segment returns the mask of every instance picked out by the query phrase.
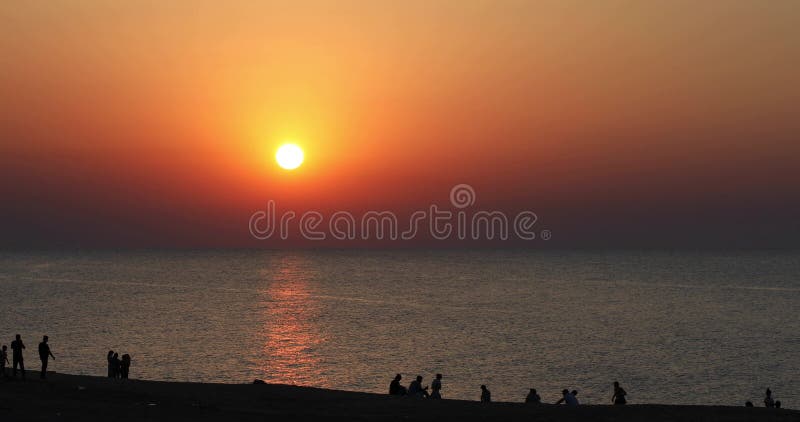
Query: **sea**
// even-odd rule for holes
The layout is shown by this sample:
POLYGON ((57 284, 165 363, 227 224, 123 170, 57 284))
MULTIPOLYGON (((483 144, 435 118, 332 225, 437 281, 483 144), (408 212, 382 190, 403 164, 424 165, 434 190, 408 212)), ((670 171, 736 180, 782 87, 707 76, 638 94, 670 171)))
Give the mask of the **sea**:
POLYGON ((106 376, 108 350, 132 355, 131 378, 153 380, 230 383, 271 382, 385 394, 395 373, 402 373, 404 385, 420 374, 426 386, 437 372, 443 374, 443 398, 478 400, 482 383, 490 389, 494 401, 523 401, 530 388, 536 388, 545 402, 556 402, 563 388, 576 389, 582 403, 610 405, 614 380, 623 384, 631 404, 647 403, 743 406, 748 399, 760 406, 766 387, 787 407, 800 409, 800 251, 685 252, 678 251, 412 250, 330 250, 312 251, 242 250, 51 252, 7 252, 0 254, 0 344, 8 345, 18 333, 26 344, 25 362, 31 378, 39 368, 37 344, 47 334, 55 357, 48 368, 63 373, 106 376))

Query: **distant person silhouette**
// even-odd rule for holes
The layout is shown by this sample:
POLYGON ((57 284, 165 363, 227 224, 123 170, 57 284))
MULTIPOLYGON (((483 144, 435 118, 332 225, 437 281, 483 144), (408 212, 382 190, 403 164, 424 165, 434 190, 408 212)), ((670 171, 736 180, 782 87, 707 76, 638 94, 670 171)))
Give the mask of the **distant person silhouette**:
POLYGON ((114 351, 110 349, 107 355, 108 371, 108 375, 106 375, 110 378, 114 378, 115 374, 114 373, 114 368, 113 359, 114 351))
POLYGON ((415 380, 411 382, 408 388, 408 395, 423 398, 429 397, 429 394, 427 390, 429 386, 422 387, 422 383, 423 377, 418 375, 415 380))
POLYGON ((129 371, 131 363, 131 359, 130 355, 126 353, 122 355, 121 359, 120 368, 120 375, 122 379, 128 379, 129 377, 129 371))
POLYGON ((535 388, 531 388, 525 399, 525 403, 534 404, 541 404, 541 398, 538 394, 536 389, 535 388))
POLYGON ((774 401, 772 397, 772 391, 768 388, 766 389, 764 401, 765 407, 769 408, 773 408, 774 406, 774 401))
POLYGON ((392 395, 401 395, 401 396, 406 394, 406 388, 401 385, 400 382, 402 378, 401 374, 396 374, 395 378, 391 381, 389 389, 389 394, 392 395))
POLYGON ((613 385, 614 392, 612 398, 612 402, 616 405, 624 405, 627 403, 626 398, 627 392, 620 386, 619 382, 615 381, 613 385))
POLYGON ((119 357, 119 354, 115 352, 112 357, 113 378, 119 378, 120 376, 121 361, 119 357))
POLYGON ((577 406, 579 403, 576 397, 577 393, 577 390, 573 390, 572 394, 568 389, 562 389, 562 398, 558 400, 555 404, 559 404, 564 403, 569 406, 577 406))
POLYGON ((21 373, 23 379, 25 379, 25 373, 23 351, 26 347, 25 346, 21 339, 21 335, 17 334, 14 341, 13 340, 11 344, 12 354, 12 359, 13 365, 12 376, 16 378, 17 367, 19 366, 21 373))
POLYGON ((2 345, 2 349, 0 349, 0 371, 2 374, 3 378, 7 377, 6 372, 6 365, 10 363, 8 360, 7 351, 7 347, 6 345, 2 345))
POLYGON ((775 401, 775 408, 781 408, 781 404, 780 400, 776 400, 778 401, 775 401))
POLYGON ((483 403, 491 403, 491 393, 486 386, 487 385, 481 385, 481 390, 482 390, 480 398, 480 402, 483 403))
POLYGON ((441 373, 437 373, 431 385, 432 393, 431 391, 430 398, 433 399, 441 399, 441 394, 440 392, 442 388, 442 384, 441 382, 442 378, 442 374, 441 373))
POLYGON ((55 357, 51 351, 48 343, 49 337, 45 335, 42 340, 38 346, 38 350, 41 362, 41 369, 40 378, 45 380, 46 376, 46 372, 48 364, 48 360, 51 356, 55 361, 55 357))
POLYGON ((746 400, 745 407, 754 407, 753 403, 751 401, 747 401, 746 400))

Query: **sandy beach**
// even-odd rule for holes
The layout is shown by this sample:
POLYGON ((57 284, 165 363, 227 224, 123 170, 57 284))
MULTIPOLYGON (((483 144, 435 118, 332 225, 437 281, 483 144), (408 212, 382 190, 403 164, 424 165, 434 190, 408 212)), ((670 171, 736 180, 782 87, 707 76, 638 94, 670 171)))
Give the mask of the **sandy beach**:
POLYGON ((710 406, 630 405, 623 407, 592 405, 573 408, 551 405, 532 406, 521 403, 494 403, 486 405, 476 402, 453 400, 421 400, 372 394, 282 385, 258 384, 206 384, 129 380, 123 381, 97 377, 50 373, 46 381, 39 380, 37 371, 29 371, 27 381, 8 379, 0 381, 0 416, 3 420, 24 421, 77 420, 89 421, 124 420, 276 420, 307 420, 326 419, 376 421, 390 420, 521 420, 560 421, 594 420, 607 421, 800 421, 800 412, 794 410, 757 408, 710 406))

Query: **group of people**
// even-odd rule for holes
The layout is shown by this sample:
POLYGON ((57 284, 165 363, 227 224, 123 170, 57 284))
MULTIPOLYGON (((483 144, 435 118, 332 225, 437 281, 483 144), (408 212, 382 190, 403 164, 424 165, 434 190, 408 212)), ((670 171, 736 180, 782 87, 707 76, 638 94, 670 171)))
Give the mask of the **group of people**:
POLYGON ((131 362, 131 358, 129 354, 124 354, 120 357, 118 353, 114 352, 113 350, 109 350, 107 357, 108 365, 108 378, 115 378, 128 379, 131 362))
MULTIPOLYGON (((766 408, 781 408, 781 404, 780 400, 775 400, 772 396, 772 392, 770 388, 766 388, 765 397, 763 401, 766 408)), ((755 407, 751 401, 747 401, 745 404, 746 407, 755 407)))
MULTIPOLYGON (((442 381, 442 374, 437 373, 434 380, 431 385, 431 392, 428 394, 428 386, 423 387, 422 384, 423 377, 419 375, 409 384, 408 388, 402 386, 400 382, 402 378, 401 374, 396 374, 395 378, 390 382, 389 391, 390 395, 424 398, 441 399, 442 381)), ((627 393, 616 380, 613 384, 613 394, 611 398, 612 403, 616 405, 624 405, 628 402, 626 399, 627 393)), ((573 390, 563 389, 562 396, 555 404, 564 404, 570 406, 575 406, 579 405, 577 390, 573 390)), ((542 400, 535 388, 531 388, 525 399, 525 403, 534 404, 542 404, 542 400)), ((481 385, 480 403, 491 403, 491 393, 486 385, 481 385)))
POLYGON ((442 379, 442 374, 436 374, 435 378, 430 387, 432 392, 428 393, 428 386, 422 387, 422 383, 423 377, 418 375, 415 380, 411 382, 407 388, 399 384, 403 377, 399 374, 396 374, 395 378, 390 382, 389 395, 407 396, 423 398, 441 399, 442 379))
MULTIPOLYGON (((25 375, 24 356, 23 351, 27 348, 18 333, 11 343, 12 357, 12 362, 8 361, 8 347, 4 344, 0 350, 0 371, 3 377, 6 377, 6 364, 12 364, 12 377, 16 377, 18 368, 24 381, 25 375)), ((48 343, 49 339, 45 334, 38 346, 38 351, 41 363, 40 379, 45 379, 49 358, 56 359, 51 351, 48 343)))

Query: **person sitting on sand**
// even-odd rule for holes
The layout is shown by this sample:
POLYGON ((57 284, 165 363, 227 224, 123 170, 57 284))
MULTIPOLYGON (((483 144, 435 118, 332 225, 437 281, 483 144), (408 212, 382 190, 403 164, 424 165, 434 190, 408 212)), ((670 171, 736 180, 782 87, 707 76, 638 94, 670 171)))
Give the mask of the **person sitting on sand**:
POLYGON ((45 380, 46 376, 46 372, 48 364, 48 360, 51 356, 53 360, 56 360, 50 349, 48 342, 48 336, 44 335, 42 341, 38 346, 38 350, 41 362, 41 369, 40 378, 45 380))
POLYGON ((114 378, 114 368, 113 359, 114 351, 110 349, 107 355, 108 369, 108 375, 106 375, 110 378, 114 378))
POLYGON ((534 404, 541 404, 541 397, 537 394, 537 390, 535 388, 531 388, 525 399, 525 403, 534 404))
POLYGON ((627 394, 625 390, 620 386, 619 382, 615 381, 613 384, 614 392, 611 400, 613 404, 618 405, 625 405, 627 402, 625 397, 627 394))
POLYGON ((579 403, 576 397, 577 393, 577 390, 573 390, 572 394, 568 389, 562 389, 562 398, 558 400, 555 404, 559 404, 564 403, 569 406, 577 406, 579 403))
POLYGON ((772 397, 772 393, 770 389, 768 387, 766 391, 766 396, 764 400, 765 407, 769 408, 773 408, 774 406, 774 401, 772 397))
POLYGON ((400 382, 402 378, 401 374, 396 374, 395 378, 394 378, 390 384, 389 391, 389 395, 401 395, 401 396, 406 394, 406 388, 401 385, 400 382))
POLYGON ((775 408, 781 408, 781 404, 780 400, 776 400, 778 401, 775 401, 775 408))
POLYGON ((7 376, 5 371, 7 363, 8 364, 9 363, 7 355, 7 347, 6 345, 2 345, 2 349, 0 349, 0 375, 5 378, 7 376))
POLYGON ((122 379, 128 379, 129 375, 129 371, 131 363, 131 359, 130 355, 126 353, 127 354, 123 354, 121 359, 120 366, 120 375, 122 379))
POLYGON ((747 401, 746 400, 745 407, 754 407, 753 403, 751 401, 747 401))
POLYGON ((422 387, 422 383, 423 377, 418 375, 415 380, 411 382, 408 388, 408 395, 416 397, 425 398, 429 398, 429 393, 427 392, 428 386, 422 387))
POLYGON ((486 386, 487 385, 481 385, 481 391, 482 389, 480 400, 481 403, 491 403, 491 393, 486 386))
POLYGON ((11 344, 12 354, 12 361, 13 365, 12 376, 16 378, 17 367, 19 366, 23 380, 25 379, 25 373, 23 351, 26 348, 19 334, 16 334, 15 339, 11 344))
POLYGON ((430 396, 431 399, 441 399, 441 394, 440 392, 442 388, 442 382, 441 384, 442 375, 441 373, 437 373, 434 380, 431 385, 432 392, 430 396))

